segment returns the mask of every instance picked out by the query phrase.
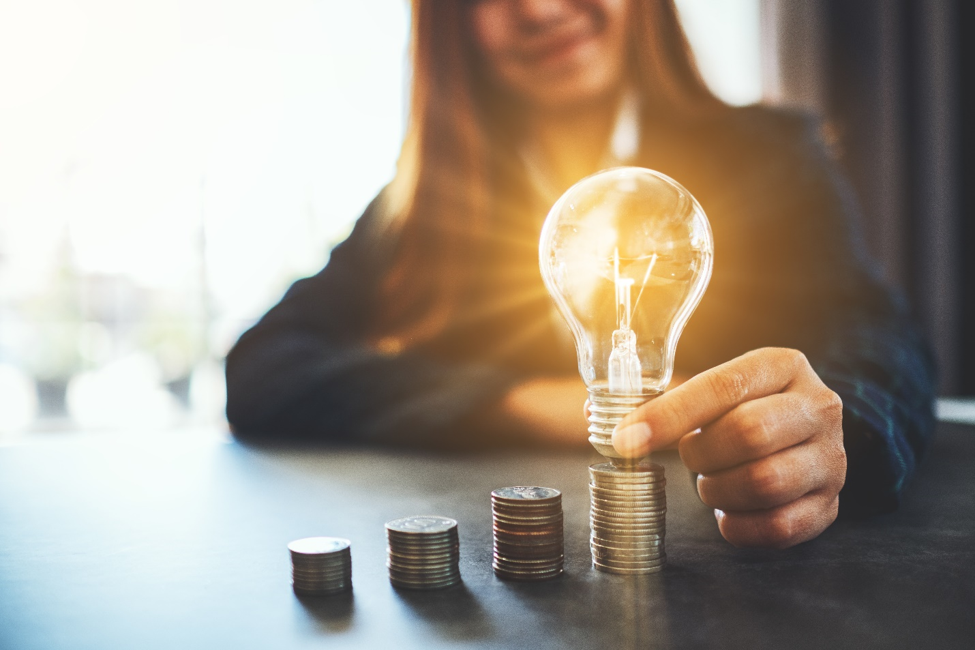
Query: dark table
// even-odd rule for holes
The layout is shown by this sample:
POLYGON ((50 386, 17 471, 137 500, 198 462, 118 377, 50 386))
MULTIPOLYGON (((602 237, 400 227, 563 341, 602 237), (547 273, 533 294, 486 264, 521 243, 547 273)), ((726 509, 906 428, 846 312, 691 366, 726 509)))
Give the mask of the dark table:
POLYGON ((361 449, 275 450, 249 448, 213 435, 64 436, 0 448, 0 649, 29 648, 376 648, 494 647, 517 648, 843 648, 975 648, 975 428, 945 425, 899 513, 859 522, 838 522, 816 541, 782 552, 736 550, 720 538, 711 512, 698 501, 689 476, 675 456, 661 456, 668 472, 668 567, 663 573, 637 579, 601 574, 590 569, 587 542, 587 454, 509 453, 478 456, 361 449), (489 494, 493 487, 536 483, 564 490, 567 573, 560 579, 538 584, 506 583, 495 578, 490 569, 491 533, 489 494), (459 521, 464 586, 438 592, 400 592, 391 587, 384 573, 384 522, 405 515, 431 513, 453 516, 459 521), (346 536, 353 541, 354 592, 347 596, 299 599, 290 591, 287 541, 311 535, 346 536))

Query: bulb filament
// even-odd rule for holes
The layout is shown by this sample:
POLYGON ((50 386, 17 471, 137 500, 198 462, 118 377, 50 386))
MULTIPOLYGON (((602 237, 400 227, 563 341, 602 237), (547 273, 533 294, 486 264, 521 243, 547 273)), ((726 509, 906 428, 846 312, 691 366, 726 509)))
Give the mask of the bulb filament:
POLYGON ((621 277, 619 270, 619 255, 618 248, 614 250, 614 280, 616 296, 616 306, 617 328, 613 333, 613 347, 609 361, 608 373, 609 391, 616 394, 639 394, 642 390, 642 376, 640 363, 636 348, 636 334, 630 327, 632 314, 631 303, 631 291, 635 281, 631 278, 621 277))

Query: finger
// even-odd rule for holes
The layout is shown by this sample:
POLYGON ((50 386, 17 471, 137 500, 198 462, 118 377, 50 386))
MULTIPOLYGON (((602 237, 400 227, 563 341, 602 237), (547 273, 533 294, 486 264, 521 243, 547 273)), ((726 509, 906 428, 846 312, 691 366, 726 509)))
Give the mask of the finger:
POLYGON ((741 404, 699 431, 690 433, 682 437, 679 444, 680 455, 684 463, 691 471, 707 474, 772 455, 777 452, 801 443, 816 434, 822 426, 821 415, 818 408, 806 396, 794 393, 781 393, 741 404))
POLYGON ((745 512, 714 511, 722 536, 733 545, 739 547, 787 548, 814 538, 820 534, 836 519, 839 500, 837 495, 817 491, 797 500, 770 510, 745 512))
POLYGON ((614 447, 622 455, 628 457, 641 456, 671 444, 690 431, 711 422, 744 401, 756 399, 783 391, 799 376, 812 371, 805 356, 794 350, 765 348, 751 352, 704 372, 636 409, 620 422, 613 434, 614 447))
POLYGON ((823 461, 816 444, 807 444, 794 447, 765 458, 712 474, 699 475, 697 482, 698 492, 703 502, 710 507, 727 511, 743 511, 764 510, 789 503, 811 492, 830 486, 830 464, 823 461))

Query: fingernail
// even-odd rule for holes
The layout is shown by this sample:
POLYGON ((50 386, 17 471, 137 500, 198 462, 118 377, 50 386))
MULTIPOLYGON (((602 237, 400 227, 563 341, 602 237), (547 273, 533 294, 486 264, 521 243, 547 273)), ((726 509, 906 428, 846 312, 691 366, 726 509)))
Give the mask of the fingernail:
POLYGON ((647 453, 651 437, 651 430, 648 424, 644 422, 636 422, 614 430, 613 437, 613 444, 616 450, 625 456, 635 456, 647 453))

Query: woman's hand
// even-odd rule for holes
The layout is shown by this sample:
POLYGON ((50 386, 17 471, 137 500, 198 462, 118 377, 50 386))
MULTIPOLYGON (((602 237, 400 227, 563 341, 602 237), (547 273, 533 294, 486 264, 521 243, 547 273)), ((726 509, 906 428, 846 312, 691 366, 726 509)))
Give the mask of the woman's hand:
POLYGON ((836 519, 839 492, 845 482, 846 456, 843 444, 841 398, 823 384, 802 353, 787 349, 767 348, 753 351, 696 376, 635 410, 617 427, 612 440, 617 451, 627 457, 639 457, 679 442, 679 452, 686 466, 698 474, 697 488, 703 502, 714 509, 721 534, 735 546, 784 548, 815 538, 836 519))

